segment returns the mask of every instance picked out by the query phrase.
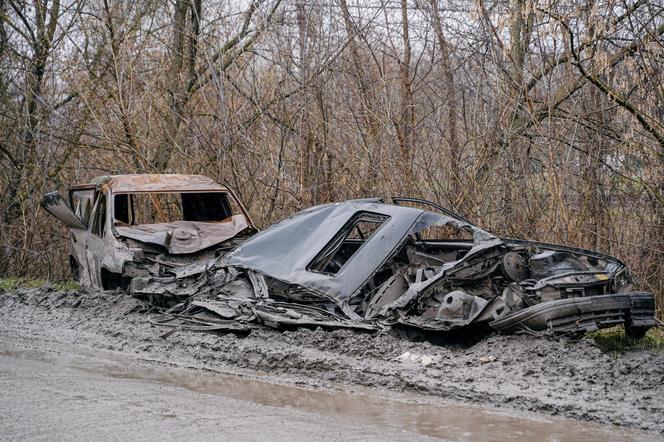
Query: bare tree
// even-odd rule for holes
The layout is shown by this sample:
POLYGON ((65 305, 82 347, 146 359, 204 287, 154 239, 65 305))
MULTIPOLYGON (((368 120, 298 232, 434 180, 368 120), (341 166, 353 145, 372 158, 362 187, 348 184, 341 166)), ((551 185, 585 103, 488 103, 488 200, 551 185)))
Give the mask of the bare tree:
POLYGON ((0 0, 0 205, 0 274, 40 274, 46 262, 52 275, 63 276, 65 267, 58 253, 47 253, 51 246, 65 247, 62 231, 37 210, 41 192, 100 174, 151 171, 195 172, 210 175, 237 188, 259 224, 266 225, 305 206, 340 199, 408 193, 448 205, 495 233, 592 247, 626 257, 645 286, 664 296, 664 283, 659 270, 664 259, 664 74, 663 61, 664 7, 655 1, 569 0, 545 3, 540 0, 452 1, 425 0, 305 2, 301 0, 254 0, 242 3, 217 0, 127 1, 113 0, 0 0))

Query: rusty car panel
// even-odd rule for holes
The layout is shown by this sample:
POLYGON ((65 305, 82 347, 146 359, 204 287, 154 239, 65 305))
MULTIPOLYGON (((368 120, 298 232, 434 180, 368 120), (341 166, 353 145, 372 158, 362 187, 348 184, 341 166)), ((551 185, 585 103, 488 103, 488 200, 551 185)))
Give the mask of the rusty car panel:
POLYGON ((181 267, 193 263, 207 262, 232 248, 256 230, 244 206, 230 189, 204 176, 173 174, 99 176, 88 183, 73 186, 68 190, 69 202, 57 192, 46 194, 42 202, 42 207, 71 228, 70 261, 74 278, 83 286, 92 289, 128 289, 134 277, 145 276, 159 277, 170 274, 176 274, 181 267))

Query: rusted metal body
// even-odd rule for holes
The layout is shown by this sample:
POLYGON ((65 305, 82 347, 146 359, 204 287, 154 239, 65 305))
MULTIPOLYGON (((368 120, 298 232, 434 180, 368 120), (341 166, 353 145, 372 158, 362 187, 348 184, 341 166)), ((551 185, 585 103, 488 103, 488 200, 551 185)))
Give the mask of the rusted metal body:
POLYGON ((128 288, 134 277, 163 276, 177 273, 181 267, 195 263, 206 263, 233 247, 256 230, 245 208, 231 190, 204 176, 172 174, 138 174, 97 177, 88 183, 76 185, 70 188, 66 199, 56 192, 45 195, 42 204, 44 208, 72 229, 69 255, 73 276, 82 286, 92 289, 128 288), (137 207, 139 200, 146 203, 142 214, 137 207))

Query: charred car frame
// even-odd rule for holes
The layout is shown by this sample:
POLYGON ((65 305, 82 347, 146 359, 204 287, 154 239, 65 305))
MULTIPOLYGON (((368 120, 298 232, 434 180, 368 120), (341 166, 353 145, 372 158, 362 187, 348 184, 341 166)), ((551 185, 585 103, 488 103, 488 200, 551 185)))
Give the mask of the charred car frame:
POLYGON ((171 309, 162 324, 177 327, 209 328, 215 330, 238 330, 266 326, 278 328, 300 326, 342 327, 369 330, 389 329, 408 334, 433 335, 472 328, 491 329, 506 332, 576 334, 622 324, 629 335, 638 337, 657 324, 654 297, 649 293, 634 291, 632 279, 624 263, 606 254, 559 245, 498 238, 449 211, 430 202, 406 198, 394 198, 391 205, 378 199, 350 201, 314 207, 303 211, 255 235, 219 259, 202 274, 179 279, 171 278, 155 285, 153 279, 144 285, 144 294, 176 297, 182 289, 191 296, 171 309))
MULTIPOLYGON (((205 199, 192 206, 182 222, 132 226, 132 203, 118 203, 118 196, 131 194, 142 181, 141 193, 151 191, 150 180, 162 181, 166 178, 135 176, 131 178, 98 178, 92 185, 71 189, 69 212, 57 194, 47 194, 44 207, 72 227, 72 259, 79 263, 87 257, 90 287, 108 288, 103 269, 128 286, 131 294, 170 308, 158 323, 178 329, 247 331, 259 327, 283 328, 300 326, 370 330, 393 330, 407 334, 434 335, 472 328, 508 332, 575 334, 623 324, 628 335, 638 338, 657 324, 654 298, 650 293, 634 291, 632 279, 623 261, 601 253, 555 244, 499 238, 442 207, 428 201, 406 198, 354 200, 312 207, 257 233, 243 207, 229 189, 201 177, 182 179, 182 186, 169 186, 177 192, 220 192, 226 200, 205 199), (76 202, 76 191, 92 191, 92 210, 87 227, 85 213, 76 202), (106 245, 95 245, 105 237, 94 238, 97 213, 103 213, 108 239, 106 245), (112 258, 94 257, 94 250, 115 254, 112 258), (239 208, 236 213, 215 206, 228 206, 231 201, 239 208), (210 220, 222 226, 211 235, 210 220), (112 205, 102 211, 104 196, 112 205), (193 215, 196 210, 212 215, 193 215)), ((186 207, 184 193, 179 200, 186 207)))
POLYGON ((248 214, 232 190, 204 176, 192 175, 131 175, 104 176, 93 179, 90 183, 77 185, 70 188, 66 199, 57 192, 46 194, 41 206, 72 229, 69 256, 73 278, 88 289, 127 289, 132 278, 140 276, 160 275, 170 272, 176 275, 181 267, 208 261, 233 247, 240 241, 256 231, 248 214))

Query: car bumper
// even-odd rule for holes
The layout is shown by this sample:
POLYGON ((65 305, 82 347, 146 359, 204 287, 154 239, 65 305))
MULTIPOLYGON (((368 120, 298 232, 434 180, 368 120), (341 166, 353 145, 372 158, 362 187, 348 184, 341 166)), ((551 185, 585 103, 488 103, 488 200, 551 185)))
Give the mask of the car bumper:
POLYGON ((566 333, 589 332, 618 325, 624 325, 628 327, 650 328, 658 325, 655 315, 655 301, 652 294, 643 292, 623 293, 563 299, 541 303, 513 313, 493 321, 489 325, 493 328, 502 332, 532 331, 537 332, 566 333))

